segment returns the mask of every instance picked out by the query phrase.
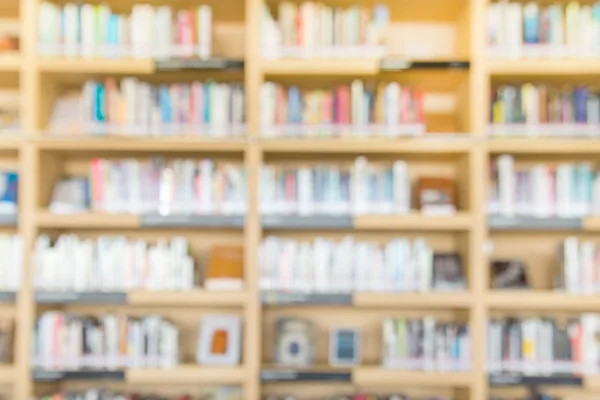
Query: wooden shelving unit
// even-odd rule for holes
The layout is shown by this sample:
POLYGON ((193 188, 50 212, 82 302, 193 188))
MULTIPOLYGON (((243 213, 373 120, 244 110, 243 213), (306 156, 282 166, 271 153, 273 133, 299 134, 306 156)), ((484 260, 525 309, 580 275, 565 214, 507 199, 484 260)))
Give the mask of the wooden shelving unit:
MULTIPOLYGON (((19 233, 26 242, 24 284, 13 302, 2 303, 16 317, 15 365, 0 366, 0 385, 12 387, 14 400, 26 400, 34 394, 35 384, 30 367, 30 338, 37 311, 31 280, 31 252, 36 237, 45 231, 76 232, 146 232, 140 216, 85 213, 74 215, 54 215, 44 208, 49 205, 40 200, 61 172, 59 163, 46 163, 45 155, 65 156, 84 155, 89 158, 106 154, 193 154, 199 157, 217 154, 242 161, 248 167, 249 211, 237 228, 206 230, 205 238, 214 234, 245 245, 246 288, 239 293, 217 293, 200 290, 189 293, 127 292, 125 308, 159 309, 164 314, 195 318, 197 310, 236 310, 244 319, 243 364, 236 368, 220 368, 186 365, 170 370, 126 370, 125 383, 139 385, 240 384, 248 400, 259 400, 261 393, 260 371, 269 367, 270 337, 265 332, 274 318, 288 311, 276 306, 263 308, 258 287, 257 248, 263 236, 282 227, 260 218, 258 203, 259 165, 271 159, 313 158, 319 160, 332 158, 351 159, 358 155, 407 159, 420 165, 441 161, 454 166, 454 175, 460 184, 461 210, 455 215, 443 218, 416 214, 393 216, 354 216, 346 227, 333 230, 332 236, 352 233, 378 239, 417 233, 444 247, 461 250, 468 271, 468 290, 463 293, 355 294, 349 304, 306 307, 295 305, 290 312, 317 319, 320 328, 341 321, 378 327, 383 317, 409 310, 422 314, 429 312, 455 312, 467 315, 472 341, 472 370, 468 372, 417 372, 386 369, 374 364, 374 360, 352 370, 350 383, 361 388, 384 388, 422 387, 460 389, 460 400, 486 400, 490 391, 486 371, 486 324, 493 311, 576 312, 600 310, 598 296, 573 296, 547 291, 494 293, 489 288, 485 243, 495 235, 511 235, 505 231, 496 234, 489 228, 485 210, 488 160, 498 154, 592 156, 600 153, 600 140, 487 138, 487 126, 491 80, 509 78, 591 76, 600 73, 600 60, 544 60, 506 61, 488 60, 485 41, 486 0, 437 1, 426 5, 416 0, 389 1, 393 16, 403 23, 413 19, 437 21, 456 30, 455 55, 443 59, 469 61, 469 69, 453 72, 430 70, 385 71, 404 81, 459 94, 456 116, 434 120, 442 126, 460 126, 469 135, 451 136, 442 134, 410 139, 272 139, 260 137, 260 84, 267 80, 301 81, 379 77, 381 71, 380 60, 262 60, 259 50, 261 0, 225 1, 245 39, 243 76, 246 88, 248 137, 240 139, 209 140, 192 137, 51 137, 43 132, 52 96, 46 88, 61 80, 82 81, 88 76, 133 75, 161 79, 152 60, 121 60, 49 58, 38 56, 36 48, 39 0, 13 0, 18 3, 22 36, 20 55, 0 56, 0 84, 18 85, 21 95, 21 132, 0 138, 0 159, 13 161, 20 171, 19 213, 16 227, 1 227, 19 233)), ((600 217, 583 218, 580 232, 600 232, 600 217)), ((586 377, 583 388, 600 391, 600 377, 586 377)), ((172 227, 160 229, 160 236, 178 235, 182 228, 172 227)), ((306 235, 307 229, 282 228, 287 236, 306 235)), ((532 241, 546 233, 526 232, 532 241)), ((296 383, 296 391, 311 386, 296 383)), ((207 72, 184 72, 205 77, 207 72)))

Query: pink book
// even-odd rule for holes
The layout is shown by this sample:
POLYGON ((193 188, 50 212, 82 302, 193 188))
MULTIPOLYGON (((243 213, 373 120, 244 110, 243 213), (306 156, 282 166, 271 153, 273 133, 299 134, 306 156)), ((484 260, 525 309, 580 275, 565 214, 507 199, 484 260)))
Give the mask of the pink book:
POLYGON ((295 191, 296 181, 296 177, 294 172, 289 172, 286 174, 285 185, 286 183, 285 196, 287 201, 295 203, 296 201, 296 195, 295 191))
POLYGON ((323 93, 322 102, 322 110, 321 108, 322 113, 321 120, 323 124, 331 124, 333 119, 333 96, 331 92, 328 91, 323 93))
POLYGON ((404 124, 411 122, 410 114, 411 96, 409 89, 402 89, 400 97, 400 122, 404 124))
POLYGON ((424 123, 423 96, 424 98, 423 91, 419 89, 415 90, 414 91, 414 96, 415 118, 415 122, 422 123, 424 123))
POLYGON ((96 158, 91 160, 91 175, 92 197, 92 208, 96 211, 100 211, 103 207, 103 182, 102 163, 102 159, 96 158))
POLYGON ((338 107, 338 113, 340 121, 339 120, 340 124, 345 125, 349 125, 351 116, 350 107, 350 88, 347 86, 341 86, 340 89, 338 107))
POLYGON ((180 20, 180 24, 181 44, 188 46, 192 47, 194 43, 194 29, 192 16, 190 10, 184 10, 180 12, 181 17, 180 20))

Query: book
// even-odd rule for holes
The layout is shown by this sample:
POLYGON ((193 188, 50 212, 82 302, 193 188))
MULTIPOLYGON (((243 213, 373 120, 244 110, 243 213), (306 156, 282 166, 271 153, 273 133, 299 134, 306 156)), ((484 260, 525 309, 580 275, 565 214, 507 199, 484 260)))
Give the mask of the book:
POLYGON ((144 390, 141 392, 132 392, 128 393, 120 391, 103 388, 96 388, 81 390, 70 390, 59 392, 49 396, 35 397, 39 400, 53 400, 57 399, 72 400, 170 400, 242 400, 242 392, 239 387, 220 387, 208 388, 201 390, 195 390, 195 394, 167 395, 160 395, 152 391, 144 390))
POLYGON ((208 268, 205 281, 205 286, 208 290, 223 291, 233 291, 242 290, 243 286, 244 268, 244 249, 240 246, 213 246, 210 251, 210 256, 208 268))
POLYGON ((519 260, 494 260, 491 264, 491 288, 496 289, 528 289, 529 285, 527 273, 527 269, 525 263, 519 260))
POLYGON ((171 6, 155 6, 147 4, 135 4, 125 13, 115 13, 108 4, 95 5, 84 3, 68 3, 63 5, 42 1, 39 8, 38 51, 43 56, 64 56, 72 58, 107 58, 111 59, 140 58, 168 59, 185 57, 210 58, 212 54, 212 45, 213 21, 212 8, 208 5, 199 5, 185 9, 176 8, 171 6))
POLYGON ((41 314, 36 321, 33 340, 32 367, 45 370, 78 370, 82 369, 103 370, 117 370, 127 368, 174 368, 180 363, 179 329, 174 325, 156 314, 137 318, 109 313, 98 317, 53 311, 48 311, 41 314))
POLYGON ((401 88, 396 82, 365 82, 361 80, 354 80, 349 84, 339 85, 334 88, 312 89, 305 90, 293 85, 284 85, 273 82, 265 82, 261 87, 260 97, 261 107, 261 134, 267 137, 345 137, 349 136, 368 137, 391 137, 416 136, 424 134, 426 130, 424 115, 424 96, 422 90, 403 85, 401 88))
POLYGON ((357 5, 342 7, 333 7, 319 3, 309 2, 295 3, 288 0, 277 4, 277 16, 273 15, 275 10, 264 4, 262 10, 260 43, 262 56, 268 58, 314 58, 380 58, 386 56, 385 36, 390 20, 388 7, 384 4, 377 4, 370 10, 365 7, 357 5))
POLYGON ((47 129, 51 134, 90 135, 161 136, 184 135, 194 135, 223 138, 228 137, 239 137, 245 134, 245 91, 243 83, 221 83, 210 80, 156 85, 145 82, 137 78, 125 77, 118 80, 111 77, 103 81, 89 80, 84 83, 79 91, 70 91, 56 99, 49 121, 47 129))

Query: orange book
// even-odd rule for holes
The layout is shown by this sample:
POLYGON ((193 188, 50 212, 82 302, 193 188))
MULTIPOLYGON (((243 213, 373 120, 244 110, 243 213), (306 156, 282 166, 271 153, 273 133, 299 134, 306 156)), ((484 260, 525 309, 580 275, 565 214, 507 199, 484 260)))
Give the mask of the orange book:
POLYGON ((244 251, 242 246, 226 245, 219 245, 212 248, 210 254, 209 264, 206 275, 205 286, 206 290, 229 291, 241 290, 243 285, 244 255, 244 251))

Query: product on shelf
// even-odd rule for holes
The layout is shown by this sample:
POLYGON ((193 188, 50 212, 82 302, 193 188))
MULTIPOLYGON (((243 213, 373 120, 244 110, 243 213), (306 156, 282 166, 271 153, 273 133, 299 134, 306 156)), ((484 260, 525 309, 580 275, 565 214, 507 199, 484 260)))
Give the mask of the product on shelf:
POLYGON ((89 80, 84 83, 80 91, 60 96, 55 104, 48 126, 49 132, 60 134, 101 135, 129 135, 136 136, 145 135, 162 136, 190 134, 202 136, 227 137, 242 136, 245 130, 245 98, 244 85, 240 83, 219 83, 211 80, 155 85, 130 76, 119 80, 110 77, 103 81, 89 80))
POLYGON ((561 374, 597 373, 599 369, 600 354, 597 339, 600 328, 600 317, 596 314, 582 314, 582 316, 566 320, 540 316, 525 318, 515 318, 493 319, 489 322, 488 331, 488 372, 511 372, 542 375, 561 374))
POLYGON ((490 198, 488 204, 488 214, 499 215, 506 217, 522 216, 542 218, 554 217, 565 218, 576 218, 600 212, 600 175, 594 172, 590 163, 583 162, 571 163, 537 163, 533 165, 521 167, 515 166, 514 156, 508 155, 501 155, 492 166, 491 189, 490 198))
POLYGON ((261 22, 261 52, 263 57, 270 58, 310 58, 314 57, 325 58, 368 58, 383 57, 388 53, 384 44, 385 36, 389 23, 389 11, 386 5, 377 4, 370 11, 366 6, 354 5, 343 8, 339 7, 331 7, 321 3, 307 2, 299 4, 289 1, 283 1, 278 4, 277 17, 274 17, 268 5, 263 6, 261 22))
POLYGON ((293 85, 287 86, 272 82, 264 82, 261 89, 261 133, 265 136, 301 137, 346 136, 366 137, 375 136, 392 137, 421 135, 426 131, 424 120, 423 100, 424 96, 421 90, 403 86, 396 82, 365 82, 355 79, 351 84, 341 85, 331 89, 305 90, 293 85))
MULTIPOLYGON (((79 193, 71 198, 73 204, 66 202, 68 207, 52 207, 58 203, 65 203, 65 198, 52 199, 50 207, 53 211, 77 212, 83 209, 90 209, 96 212, 169 215, 170 214, 203 214, 242 215, 246 212, 247 202, 246 173, 243 165, 214 161, 210 159, 195 160, 191 159, 166 160, 161 158, 154 158, 145 161, 133 159, 110 160, 97 158, 92 160, 90 166, 89 185, 76 186, 78 191, 88 189, 88 193, 79 193), (78 199, 89 199, 90 205, 78 203, 78 199)), ((55 189, 55 194, 61 192, 55 189)))
POLYGON ((0 321, 0 364, 10 364, 13 360, 13 354, 14 332, 14 320, 2 319, 0 321))
POLYGON ((129 290, 165 291, 189 291, 198 285, 199 278, 192 258, 189 254, 189 246, 186 237, 173 237, 169 239, 158 239, 155 244, 142 240, 134 240, 121 236, 101 236, 94 240, 81 239, 74 235, 60 235, 53 246, 49 237, 44 235, 37 238, 34 255, 34 285, 37 290, 55 292, 125 292, 129 290))
POLYGON ((233 315, 209 315, 203 317, 200 324, 200 331, 198 341, 198 350, 196 356, 197 363, 202 365, 231 366, 239 365, 241 358, 241 350, 242 322, 239 316, 233 315))
POLYGON ((595 88, 586 86, 560 86, 541 84, 526 83, 521 85, 501 85, 492 94, 490 118, 491 118, 490 134, 497 136, 556 136, 581 137, 600 135, 600 98, 595 88))
POLYGON ((319 237, 310 242, 269 236, 261 244, 259 250, 259 288, 264 291, 272 290, 305 293, 397 292, 426 292, 440 290, 446 291, 467 289, 460 255, 448 253, 435 253, 424 238, 417 238, 412 241, 407 238, 396 238, 384 244, 356 240, 351 235, 338 241, 319 237))
POLYGON ((20 290, 22 282, 24 246, 22 238, 18 235, 0 234, 0 253, 2 256, 0 263, 0 292, 17 292, 20 290))
POLYGON ((438 321, 433 317, 427 317, 420 319, 412 319, 402 318, 398 319, 388 318, 383 322, 383 365, 388 368, 415 370, 461 371, 470 369, 471 357, 471 347, 468 326, 463 323, 453 323, 438 321))
POLYGON ((330 335, 329 364, 338 367, 359 366, 361 362, 361 353, 360 349, 361 343, 361 336, 359 328, 347 327, 335 327, 330 330, 330 335))
POLYGON ((313 364, 315 348, 314 327, 312 322, 308 320, 297 318, 288 318, 286 317, 277 319, 276 326, 275 357, 275 362, 280 365, 287 366, 305 367, 313 364))
POLYGON ((242 392, 239 388, 231 387, 218 387, 206 390, 204 394, 194 395, 186 394, 175 396, 169 396, 152 393, 148 394, 148 389, 141 393, 126 393, 118 392, 107 389, 91 389, 75 391, 75 390, 57 393, 49 396, 44 396, 37 398, 40 400, 54 400, 58 399, 65 400, 155 400, 243 400, 242 392))
POLYGON ((10 18, 0 18, 0 55, 8 53, 14 53, 19 51, 19 28, 19 20, 10 18))
MULTIPOLYGON (((450 398, 437 396, 435 397, 411 396, 400 394, 394 394, 380 395, 360 393, 358 394, 341 394, 337 395, 316 397, 312 396, 310 397, 294 395, 287 395, 283 396, 269 395, 265 396, 262 400, 451 400, 450 398)), ((552 399, 539 399, 542 400, 554 400, 552 399)))
POLYGON ((489 54, 493 57, 516 59, 522 58, 595 57, 600 56, 600 31, 596 28, 600 22, 600 1, 593 4, 583 4, 572 0, 567 4, 540 4, 534 1, 529 1, 525 3, 501 1, 489 4, 487 13, 489 54))
POLYGON ((420 177, 418 184, 418 192, 419 206, 422 212, 426 214, 442 215, 455 214, 457 206, 457 197, 454 180, 446 178, 434 177, 420 177))
POLYGON ((244 268, 244 248, 241 246, 223 246, 215 246, 211 248, 208 268, 204 282, 205 286, 208 290, 225 291, 229 291, 242 290, 243 286, 244 268))
POLYGON ((491 287, 494 289, 527 289, 530 287, 525 263, 520 260, 514 260, 493 260, 491 264, 491 287))
POLYGON ((81 4, 69 3, 64 6, 42 1, 39 6, 38 50, 42 55, 93 58, 152 58, 191 57, 210 58, 212 48, 212 8, 207 5, 194 6, 190 9, 180 9, 163 6, 156 7, 148 4, 134 4, 129 14, 115 14, 107 4, 81 4))
POLYGON ((302 215, 321 214, 407 214, 410 210, 411 190, 407 164, 403 161, 398 161, 384 165, 371 164, 365 157, 358 157, 352 165, 341 165, 326 163, 310 166, 286 166, 264 165, 262 169, 261 182, 261 198, 260 209, 262 214, 298 214, 302 215))
POLYGON ((160 316, 151 315, 140 318, 129 317, 125 315, 107 314, 100 316, 79 316, 69 313, 53 311, 42 313, 36 323, 33 341, 33 367, 49 370, 76 370, 84 368, 104 370, 113 370, 127 368, 174 368, 180 363, 180 340, 178 328, 160 316))
POLYGON ((567 237, 562 244, 560 254, 560 268, 556 277, 555 286, 558 290, 564 291, 570 294, 597 294, 600 290, 600 249, 596 243, 588 240, 580 240, 575 237, 567 237))

